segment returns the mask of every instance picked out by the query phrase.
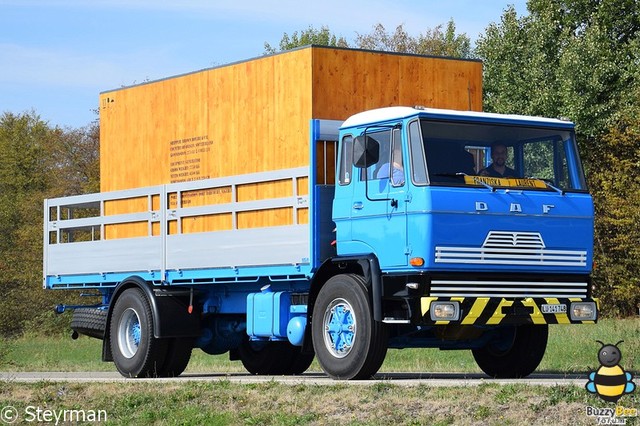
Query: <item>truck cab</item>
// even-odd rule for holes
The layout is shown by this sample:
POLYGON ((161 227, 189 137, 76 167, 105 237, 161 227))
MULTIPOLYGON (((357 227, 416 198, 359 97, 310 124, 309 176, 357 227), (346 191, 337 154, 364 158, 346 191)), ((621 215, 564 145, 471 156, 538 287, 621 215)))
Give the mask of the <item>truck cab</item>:
POLYGON ((438 347, 442 349, 472 349, 479 366, 489 375, 499 377, 526 376, 536 368, 545 351, 549 324, 569 324, 594 323, 597 319, 597 301, 591 297, 593 206, 586 184, 577 149, 573 124, 568 121, 531 117, 404 107, 390 107, 359 113, 346 120, 340 130, 337 175, 333 208, 338 258, 374 258, 380 280, 370 280, 374 316, 388 334, 388 347, 438 347), (494 172, 492 163, 498 149, 504 158, 494 166, 508 172, 504 176, 494 172))

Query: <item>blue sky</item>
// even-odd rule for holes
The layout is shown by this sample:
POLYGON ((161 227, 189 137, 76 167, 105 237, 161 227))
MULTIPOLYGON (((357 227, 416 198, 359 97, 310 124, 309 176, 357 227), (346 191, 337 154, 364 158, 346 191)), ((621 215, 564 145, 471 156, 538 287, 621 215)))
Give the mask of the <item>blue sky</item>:
POLYGON ((305 29, 311 25, 318 28, 326 24, 332 32, 353 42, 357 34, 368 34, 376 23, 382 23, 390 31, 400 24, 414 37, 453 18, 459 33, 465 33, 474 41, 491 22, 498 22, 507 5, 514 5, 519 15, 526 14, 526 0, 370 0, 306 2, 291 0, 246 0, 236 2, 204 0, 0 0, 0 112, 18 113, 33 110, 52 125, 75 127, 85 126, 98 117, 91 111, 97 107, 100 92, 124 86, 256 57, 263 54, 265 41, 276 47, 283 34, 305 29))

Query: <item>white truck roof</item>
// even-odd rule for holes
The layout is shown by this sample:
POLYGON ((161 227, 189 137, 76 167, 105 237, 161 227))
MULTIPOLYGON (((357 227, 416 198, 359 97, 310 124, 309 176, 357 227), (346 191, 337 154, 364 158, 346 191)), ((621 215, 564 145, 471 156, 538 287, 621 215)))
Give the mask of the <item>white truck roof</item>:
POLYGON ((470 118, 492 120, 507 120, 536 122, 541 124, 564 125, 572 125, 573 123, 563 120, 541 117, 510 114, 501 114, 470 111, 464 111, 441 109, 418 107, 395 106, 391 107, 380 108, 362 112, 351 116, 343 123, 342 127, 353 127, 371 123, 387 121, 400 118, 404 118, 421 112, 433 115, 440 115, 453 116, 462 118, 466 117, 470 118))

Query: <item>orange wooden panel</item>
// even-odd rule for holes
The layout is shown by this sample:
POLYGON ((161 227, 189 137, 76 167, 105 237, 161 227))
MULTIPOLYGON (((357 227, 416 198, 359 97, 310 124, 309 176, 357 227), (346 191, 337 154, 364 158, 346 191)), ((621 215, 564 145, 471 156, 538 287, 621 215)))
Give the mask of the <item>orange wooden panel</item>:
POLYGON ((405 106, 422 105, 428 107, 479 111, 482 107, 482 65, 480 61, 459 60, 411 55, 406 55, 378 52, 337 49, 315 49, 314 54, 314 73, 313 78, 314 106, 313 112, 314 118, 335 119, 342 120, 353 114, 364 110, 389 106, 405 106))
MULTIPOLYGON (((193 207, 209 205, 231 203, 232 201, 232 190, 231 186, 224 186, 226 187, 207 188, 191 191, 186 191, 181 193, 181 203, 180 207, 193 207)), ((169 193, 169 208, 177 208, 177 193, 169 193)))
MULTIPOLYGON (((196 216, 182 219, 182 233, 185 234, 190 233, 207 232, 229 230, 233 229, 232 226, 232 213, 226 213, 222 214, 196 216)), ((176 226, 170 234, 177 233, 177 224, 176 226)))
POLYGON ((297 184, 297 195, 301 196, 308 195, 309 193, 309 180, 308 177, 296 178, 297 184))
MULTIPOLYGON (((137 197, 128 199, 118 200, 105 202, 104 207, 105 216, 134 213, 147 212, 149 209, 149 202, 147 197, 137 197)), ((141 237, 149 235, 149 226, 147 221, 139 222, 105 225, 105 239, 115 239, 122 238, 141 237)))
POLYGON ((309 47, 292 51, 103 93, 101 97, 101 189, 105 191, 303 166, 308 164, 309 119, 315 118, 343 120, 352 114, 368 109, 394 105, 421 105, 446 108, 479 110, 481 106, 481 62, 334 48, 309 47))
POLYGON ((297 212, 297 220, 299 225, 308 224, 309 222, 309 210, 306 208, 302 209, 298 209, 297 212))
POLYGON ((266 227, 292 225, 293 223, 292 208, 286 208, 270 209, 258 211, 239 212, 237 215, 237 225, 238 229, 244 229, 266 227))
POLYGON ((293 181, 289 179, 275 181, 254 183, 239 185, 236 186, 237 200, 239 202, 261 200, 275 198, 293 197, 293 181))
POLYGON ((139 237, 144 237, 149 235, 149 227, 148 222, 135 222, 109 225, 105 225, 105 234, 104 239, 110 240, 115 239, 139 237))
POLYGON ((311 116, 311 50, 304 49, 281 55, 270 56, 101 94, 101 190, 105 191, 247 173, 303 166, 308 164, 308 148, 309 120, 311 116))

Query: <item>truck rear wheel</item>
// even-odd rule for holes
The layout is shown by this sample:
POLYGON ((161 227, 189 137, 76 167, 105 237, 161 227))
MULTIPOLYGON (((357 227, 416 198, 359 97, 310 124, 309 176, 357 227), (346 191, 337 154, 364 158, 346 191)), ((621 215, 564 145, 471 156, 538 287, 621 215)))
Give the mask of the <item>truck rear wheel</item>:
POLYGON ((292 345, 288 342, 271 342, 249 341, 247 338, 239 348, 239 356, 246 370, 252 374, 261 375, 296 375, 301 374, 308 369, 312 362, 314 357, 313 353, 309 354, 303 353, 300 348, 292 345))
POLYGON ((368 379, 377 372, 384 360, 387 350, 388 331, 383 323, 374 321, 371 304, 364 280, 361 276, 353 274, 336 275, 328 280, 319 293, 313 309, 312 326, 313 345, 320 365, 329 376, 336 379, 368 379))
POLYGON ((292 353, 292 359, 288 368, 287 369, 285 374, 290 375, 298 375, 302 374, 309 368, 313 361, 315 354, 313 353, 306 353, 302 352, 301 348, 289 344, 290 348, 289 349, 292 353))
POLYGON ((160 377, 176 377, 183 373, 189 363, 193 347, 193 339, 187 338, 172 338, 167 340, 167 349, 164 361, 161 367, 158 369, 157 374, 160 377))
POLYGON ((497 378, 519 378, 528 376, 537 368, 545 353, 548 337, 548 325, 522 325, 504 329, 504 337, 482 348, 471 350, 477 364, 487 375, 497 378))
POLYGON ((160 367, 164 364, 167 351, 167 339, 154 339, 153 318, 150 304, 142 291, 136 288, 132 288, 124 291, 115 303, 110 324, 110 339, 112 356, 117 369, 124 377, 152 377, 160 375, 160 367))

